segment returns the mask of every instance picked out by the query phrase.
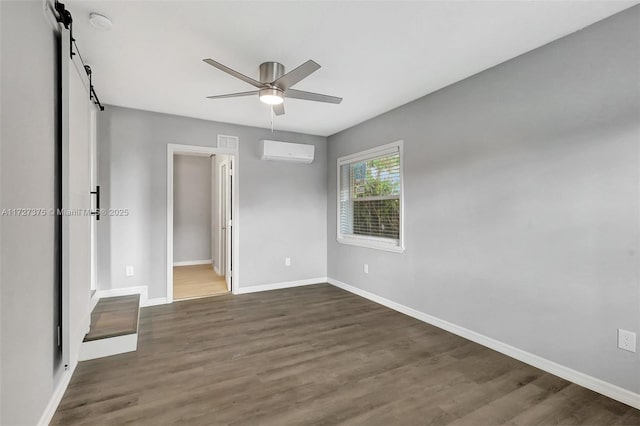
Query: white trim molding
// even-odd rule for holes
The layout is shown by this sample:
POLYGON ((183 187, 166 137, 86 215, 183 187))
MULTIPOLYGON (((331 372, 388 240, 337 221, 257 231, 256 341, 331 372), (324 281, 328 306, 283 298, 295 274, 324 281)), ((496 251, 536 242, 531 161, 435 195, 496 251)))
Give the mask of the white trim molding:
POLYGON ((316 278, 313 278, 293 281, 283 282, 252 286, 236 288, 234 289, 233 294, 246 294, 250 293, 266 291, 296 287, 316 284, 327 283, 328 281, 327 277, 320 277, 316 278))
POLYGON ((62 371, 61 375, 48 403, 38 422, 38 426, 48 426, 53 418, 58 407, 67 389, 77 365, 77 362, 70 364, 68 369, 62 371))
POLYGON ((173 267, 180 266, 190 266, 199 265, 212 264, 212 259, 205 259, 203 260, 197 260, 173 262, 173 267))
POLYGON ((234 178, 232 200, 232 215, 233 219, 232 238, 234 242, 232 255, 234 267, 232 275, 232 290, 239 287, 239 267, 240 263, 239 248, 239 228, 240 224, 239 215, 239 163, 239 150, 238 146, 231 148, 220 148, 213 146, 207 146, 187 145, 171 143, 167 145, 167 156, 166 209, 166 232, 167 237, 166 258, 166 295, 164 303, 173 303, 173 202, 174 198, 173 175, 174 174, 173 161, 175 154, 181 154, 207 156, 212 155, 227 155, 233 157, 234 178))
POLYGON ((640 394, 631 391, 549 360, 465 328, 374 294, 332 278, 328 278, 328 282, 337 287, 424 322, 494 350, 586 388, 636 408, 640 409, 640 394))
POLYGON ((148 286, 133 286, 131 287, 126 287, 103 290, 96 291, 96 297, 99 298, 113 297, 140 294, 140 307, 146 307, 164 304, 168 303, 166 297, 150 299, 148 297, 148 286))
POLYGON ((148 307, 166 304, 168 303, 166 297, 162 297, 160 298, 146 299, 146 303, 142 304, 141 302, 141 307, 148 307))
MULTIPOLYGON (((87 327, 77 348, 77 352, 70 354, 70 361, 69 368, 62 371, 61 375, 47 406, 40 418, 38 424, 40 426, 47 426, 51 421, 55 413, 70 382, 79 360, 91 359, 84 357, 83 350, 83 346, 87 343, 82 341, 89 327, 87 327)), ((87 317, 88 326, 90 323, 90 318, 92 312, 100 298, 120 296, 127 295, 140 294, 140 307, 151 306, 154 304, 158 304, 166 303, 166 299, 154 299, 149 300, 147 296, 147 286, 138 286, 136 287, 129 287, 95 291, 90 300, 90 308, 87 317), (164 302, 158 303, 159 300, 164 302)), ((136 346, 137 344, 137 334, 135 334, 136 338, 136 346)))
POLYGON ((83 361, 105 357, 128 352, 137 351, 138 332, 125 335, 84 342, 83 343, 80 350, 79 361, 83 361))
POLYGON ((97 290, 96 294, 99 299, 103 298, 112 297, 125 296, 139 294, 140 296, 140 305, 143 306, 146 302, 148 298, 148 290, 147 286, 134 286, 128 287, 115 288, 104 290, 97 290))

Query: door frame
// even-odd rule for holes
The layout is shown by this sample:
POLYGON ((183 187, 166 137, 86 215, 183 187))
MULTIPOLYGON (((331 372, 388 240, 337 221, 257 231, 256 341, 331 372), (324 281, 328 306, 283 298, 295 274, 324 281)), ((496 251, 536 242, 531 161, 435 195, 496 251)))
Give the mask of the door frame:
POLYGON ((233 182, 234 156, 229 156, 220 162, 217 178, 218 180, 218 195, 220 199, 218 214, 220 219, 224 217, 224 222, 220 221, 220 226, 217 231, 220 236, 223 226, 225 230, 224 238, 218 237, 218 258, 221 269, 219 275, 223 275, 229 291, 232 291, 232 281, 234 274, 232 263, 234 256, 228 256, 229 247, 233 248, 233 232, 235 225, 233 220, 234 216, 233 205, 233 182), (232 231, 230 236, 228 231, 230 227, 232 231))
POLYGON ((232 238, 235 243, 232 246, 232 255, 234 266, 232 277, 231 290, 234 295, 239 287, 239 222, 238 218, 239 192, 237 183, 239 179, 239 158, 237 150, 232 149, 204 146, 177 144, 167 144, 167 205, 166 218, 167 232, 166 237, 167 247, 166 257, 167 261, 166 268, 166 303, 173 303, 173 215, 174 187, 173 183, 174 173, 174 157, 176 154, 199 155, 205 156, 216 155, 227 155, 233 158, 234 174, 234 184, 232 190, 232 213, 234 220, 232 231, 232 238))

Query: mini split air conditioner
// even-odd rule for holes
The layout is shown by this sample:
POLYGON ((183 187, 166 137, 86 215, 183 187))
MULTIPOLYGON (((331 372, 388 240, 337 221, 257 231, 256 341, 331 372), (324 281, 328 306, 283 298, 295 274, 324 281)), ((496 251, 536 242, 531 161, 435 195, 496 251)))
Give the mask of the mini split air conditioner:
POLYGON ((268 140, 260 140, 260 156, 261 160, 283 161, 290 162, 311 163, 314 158, 314 145, 291 143, 268 140))

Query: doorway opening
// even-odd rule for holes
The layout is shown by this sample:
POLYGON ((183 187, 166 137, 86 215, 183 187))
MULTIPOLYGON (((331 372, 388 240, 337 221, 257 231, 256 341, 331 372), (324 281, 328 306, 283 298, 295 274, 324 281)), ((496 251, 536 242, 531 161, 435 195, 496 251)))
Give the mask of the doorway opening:
POLYGON ((235 211, 234 197, 235 189, 233 184, 235 155, 223 149, 170 144, 168 148, 167 259, 167 301, 182 300, 223 295, 233 291, 234 272, 234 228, 233 219, 235 211))

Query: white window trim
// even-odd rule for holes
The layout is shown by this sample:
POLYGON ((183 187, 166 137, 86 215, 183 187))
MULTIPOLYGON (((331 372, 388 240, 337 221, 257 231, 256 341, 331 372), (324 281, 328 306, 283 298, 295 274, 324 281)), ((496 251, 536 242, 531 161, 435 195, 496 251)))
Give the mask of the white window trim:
POLYGON ((337 221, 336 225, 337 239, 338 243, 375 249, 401 253, 405 250, 404 243, 404 180, 403 169, 404 165, 403 152, 403 140, 399 140, 391 143, 356 153, 337 158, 336 185, 336 215, 337 221), (400 219, 399 240, 369 236, 341 235, 340 208, 340 167, 345 164, 367 159, 377 156, 381 156, 394 153, 399 151, 400 161, 400 197, 399 201, 400 207, 399 211, 400 219))

